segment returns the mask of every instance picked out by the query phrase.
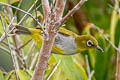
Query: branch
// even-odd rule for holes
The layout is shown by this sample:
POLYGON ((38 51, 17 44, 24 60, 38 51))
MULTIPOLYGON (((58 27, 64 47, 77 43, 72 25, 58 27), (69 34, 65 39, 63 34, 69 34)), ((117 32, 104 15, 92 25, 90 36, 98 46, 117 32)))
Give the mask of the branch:
POLYGON ((39 21, 38 23, 38 20, 37 20, 32 16, 33 15, 21 9, 16 7, 9 4, 8 4, 1 2, 0 3, 0 4, 11 7, 20 11, 28 15, 35 20, 42 30, 43 32, 47 34, 47 32, 45 31, 39 21))
POLYGON ((81 0, 75 7, 66 14, 66 16, 63 16, 65 17, 61 20, 61 24, 64 24, 68 18, 69 19, 78 9, 79 11, 79 8, 88 0, 81 0))
POLYGON ((116 75, 116 80, 120 80, 120 41, 119 43, 119 48, 118 49, 119 51, 117 55, 117 62, 116 75))
MULTIPOLYGON (((60 22, 60 20, 64 20, 64 22, 73 14, 79 9, 79 7, 87 0, 82 0, 82 2, 81 0, 79 4, 78 2, 78 5, 74 8, 73 9, 69 14, 70 15, 66 15, 68 16, 64 18, 66 19, 62 18, 64 19, 59 19, 61 16, 62 14, 63 16, 63 11, 65 9, 59 10, 62 11, 62 12, 59 13, 61 14, 59 14, 57 11, 56 14, 55 13, 54 11, 49 14, 49 17, 48 14, 44 13, 45 18, 47 16, 49 21, 45 21, 46 26, 45 24, 46 31, 48 32, 48 35, 43 35, 43 41, 42 46, 41 48, 39 57, 33 74, 32 80, 43 80, 43 76, 46 69, 48 65, 48 61, 51 53, 52 47, 54 43, 55 38, 57 33, 56 30, 58 30, 63 23, 61 24, 56 24, 60 22), (58 15, 57 17, 59 17, 58 20, 56 20, 56 16, 53 15, 57 15, 58 15)), ((46 6, 48 7, 48 3, 47 2, 49 1, 45 0, 45 1, 43 0, 42 0, 43 8, 47 8, 45 6, 45 2, 46 2, 46 6)), ((46 12, 47 9, 43 9, 43 12, 46 12)), ((64 2, 61 2, 61 6, 62 4, 64 2)), ((64 0, 60 0, 62 1, 64 0)), ((62 7, 64 8, 64 6, 62 7)), ((56 5, 57 7, 57 4, 56 5)))
POLYGON ((115 0, 115 3, 117 7, 117 10, 119 17, 120 20, 120 11, 119 4, 119 0, 115 0))
POLYGON ((16 17, 13 17, 9 25, 8 26, 8 30, 6 35, 5 31, 2 36, 0 38, 0 42, 1 42, 7 37, 8 37, 9 34, 7 33, 11 33, 13 29, 13 28, 10 30, 9 30, 11 25, 15 18, 16 17))
POLYGON ((30 39, 18 48, 18 50, 19 50, 28 44, 32 39, 33 38, 30 39))
POLYGON ((115 4, 116 8, 115 8, 111 5, 109 4, 107 5, 118 13, 119 18, 120 20, 120 11, 119 4, 119 0, 115 0, 115 4))
MULTIPOLYGON (((7 38, 7 41, 9 45, 7 46, 9 47, 12 59, 14 68, 15 68, 15 71, 18 69, 19 69, 19 67, 16 54, 14 50, 13 51, 10 45, 10 39, 7 38)), ((6 22, 6 20, 4 24, 3 21, 0 17, 1 22, 5 35, 7 35, 6 22)), ((13 20, 14 21, 14 17, 12 21, 11 19, 11 21, 9 25, 8 24, 8 29, 11 23, 12 25, 13 20)), ((17 72, 15 72, 17 77, 18 80, 18 77, 17 72)), ((3 18, 5 19, 4 15, 3 18)))
POLYGON ((9 54, 10 54, 10 51, 4 47, 0 45, 0 49, 9 54))
MULTIPOLYGON (((30 9, 26 12, 28 13, 33 17, 29 12, 32 10, 33 7, 35 6, 36 3, 38 2, 38 0, 35 1, 34 4, 30 7, 30 9)), ((19 22, 18 24, 21 24, 24 21, 25 17, 29 14, 25 14, 19 22)), ((37 19, 36 20, 37 20, 37 19)), ((37 22, 38 22, 38 21, 37 22)))
MULTIPOLYGON (((73 16, 75 26, 79 32, 79 34, 82 34, 82 32, 86 26, 87 23, 88 25, 88 17, 81 8, 77 11, 76 12, 73 16)), ((77 4, 77 0, 74 0, 74 3, 73 0, 68 0, 68 5, 70 10, 71 9, 77 4)))
POLYGON ((44 19, 46 19, 51 12, 51 11, 48 0, 42 0, 42 6, 44 15, 44 19))
POLYGON ((66 2, 66 0, 56 0, 56 4, 54 10, 56 16, 56 20, 61 20, 63 15, 64 10, 66 2))
POLYGON ((38 52, 36 53, 35 54, 35 55, 33 59, 32 58, 31 63, 29 67, 29 68, 31 71, 34 67, 38 58, 39 54, 39 52, 38 52))
POLYGON ((61 60, 59 60, 58 63, 56 63, 53 67, 51 71, 48 75, 45 80, 49 80, 53 74, 57 69, 59 65, 61 62, 61 60))
POLYGON ((91 26, 90 27, 97 29, 98 32, 104 37, 106 41, 110 43, 112 46, 112 47, 116 49, 116 51, 119 51, 117 47, 104 35, 101 31, 100 28, 99 28, 95 25, 94 24, 90 24, 91 26))
POLYGON ((90 73, 90 69, 88 60, 88 56, 86 54, 85 56, 86 64, 88 75, 88 80, 92 80, 92 77, 94 73, 94 71, 93 69, 90 73))

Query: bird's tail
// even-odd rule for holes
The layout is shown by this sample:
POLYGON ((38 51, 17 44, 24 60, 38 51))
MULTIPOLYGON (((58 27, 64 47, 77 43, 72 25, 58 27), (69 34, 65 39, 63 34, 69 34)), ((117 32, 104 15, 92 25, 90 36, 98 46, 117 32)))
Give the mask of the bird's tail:
POLYGON ((18 34, 24 34, 28 35, 31 34, 31 33, 28 28, 26 28, 20 25, 15 25, 15 27, 13 31, 13 33, 18 34))
POLYGON ((28 35, 32 35, 37 34, 41 35, 41 29, 39 28, 26 28, 20 25, 15 24, 14 27, 15 25, 14 31, 13 29, 13 33, 20 35, 21 34, 28 35))

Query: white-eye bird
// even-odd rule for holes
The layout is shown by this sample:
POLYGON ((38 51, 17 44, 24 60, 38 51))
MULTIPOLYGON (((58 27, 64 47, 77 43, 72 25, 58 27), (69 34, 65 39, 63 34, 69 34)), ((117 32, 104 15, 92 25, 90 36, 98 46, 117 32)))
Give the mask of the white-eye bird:
MULTIPOLYGON (((103 51, 103 50, 98 44, 98 42, 93 36, 89 35, 77 35, 77 34, 73 32, 68 30, 61 27, 56 35, 54 44, 52 50, 52 52, 58 54, 62 54, 66 55, 75 54, 85 50, 92 49, 96 48, 97 49, 101 51, 102 53, 103 51)), ((42 44, 42 38, 41 29, 39 28, 27 28, 23 27, 20 25, 15 25, 15 28, 14 33, 19 34, 24 34, 29 35, 40 44, 42 44)))

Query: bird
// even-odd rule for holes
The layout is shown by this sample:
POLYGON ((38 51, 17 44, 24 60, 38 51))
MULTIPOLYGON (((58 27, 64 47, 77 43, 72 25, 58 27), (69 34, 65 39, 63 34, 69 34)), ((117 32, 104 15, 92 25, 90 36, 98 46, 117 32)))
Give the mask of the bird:
MULTIPOLYGON (((52 53, 66 55, 71 55, 82 52, 83 51, 91 49, 96 49, 102 52, 104 52, 102 48, 99 45, 97 40, 91 35, 79 35, 73 32, 62 27, 58 30, 58 34, 57 32, 54 43, 52 49, 52 53)), ((14 31, 13 29, 14 34, 21 35, 19 34, 30 35, 37 43, 42 44, 43 40, 42 42, 43 37, 42 36, 42 30, 39 28, 26 28, 21 25, 14 24, 15 28, 14 31)))

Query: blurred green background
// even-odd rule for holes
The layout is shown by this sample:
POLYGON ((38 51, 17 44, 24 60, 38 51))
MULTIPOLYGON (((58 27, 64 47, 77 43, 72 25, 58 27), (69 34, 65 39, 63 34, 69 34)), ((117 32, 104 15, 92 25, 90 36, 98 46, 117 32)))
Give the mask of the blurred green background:
MULTIPOLYGON (((90 34, 94 36, 99 41, 99 45, 104 49, 104 53, 102 53, 96 50, 91 50, 83 52, 79 54, 71 55, 67 56, 61 55, 51 54, 51 56, 49 60, 49 64, 48 68, 45 73, 44 78, 45 79, 47 78, 52 69, 54 65, 56 65, 59 60, 61 62, 60 63, 57 68, 57 69, 54 74, 50 77, 50 80, 88 80, 88 75, 85 58, 85 55, 88 55, 88 59, 90 68, 90 71, 94 70, 95 72, 93 76, 92 75, 92 80, 115 80, 116 68, 116 56, 117 52, 116 51, 104 38, 98 31, 92 28, 87 24, 89 23, 94 24, 99 27, 104 34, 109 39, 118 47, 120 36, 120 17, 117 12, 117 9, 115 4, 115 0, 89 0, 65 23, 65 28, 70 30, 78 34, 90 34), (111 5, 113 8, 109 6, 107 5, 111 5)), ((30 78, 32 74, 38 57, 41 44, 36 43, 33 39, 32 41, 22 48, 19 52, 15 51, 16 55, 18 52, 20 56, 24 60, 25 66, 23 65, 25 68, 22 67, 22 62, 17 59, 18 64, 19 68, 17 72, 20 79, 21 80, 30 80, 30 78)), ((12 74, 14 70, 12 59, 10 54, 8 53, 10 52, 9 47, 2 42, 0 44, 0 66, 1 70, 0 75, 0 80, 8 80, 8 78, 11 78, 11 80, 16 80, 16 78, 14 74, 12 74), (5 78, 2 74, 2 72, 5 72, 6 72, 5 78), (12 76, 12 77, 9 76, 13 75, 12 76)), ((26 11, 33 5, 35 0, 21 0, 21 3, 20 0, 0 0, 0 2, 10 3, 12 5, 20 8, 26 11), (17 5, 22 4, 19 6, 17 5)), ((0 15, 5 25, 5 17, 8 22, 12 21, 11 20, 11 19, 16 12, 16 9, 9 8, 0 4, 0 15)), ((26 43, 26 41, 30 39, 30 36, 29 36, 19 35, 21 36, 7 38, 8 39, 13 47, 16 47, 16 41, 14 40, 17 40, 18 45, 22 45, 22 44, 26 43)), ((27 16, 23 22, 20 24, 26 27, 36 27, 37 25, 36 23, 31 17, 27 16)), ((77 4, 80 0, 67 0, 66 3, 65 12, 64 10, 64 15, 77 4)), ((42 20, 41 19, 40 15, 44 13, 42 11, 41 0, 38 0, 36 7, 40 7, 37 10, 37 16, 39 20, 40 21, 42 20)), ((16 13, 14 23, 18 23, 25 14, 19 11, 16 13)), ((4 32, 2 23, 0 21, 0 36, 2 36, 3 32, 4 32)), ((34 8, 30 11, 33 16, 36 17, 35 14, 35 7, 32 7, 34 8)), ((51 4, 55 0, 49 0, 51 4)), ((7 43, 7 39, 3 40, 3 41, 7 43)), ((120 2, 120 0, 117 1, 120 2)))

